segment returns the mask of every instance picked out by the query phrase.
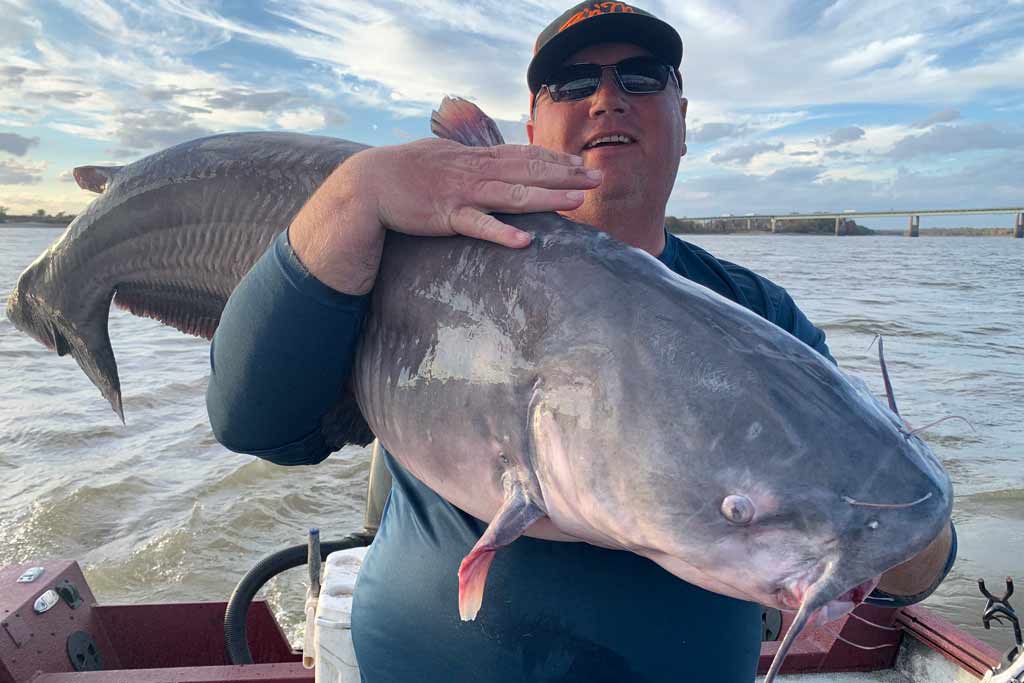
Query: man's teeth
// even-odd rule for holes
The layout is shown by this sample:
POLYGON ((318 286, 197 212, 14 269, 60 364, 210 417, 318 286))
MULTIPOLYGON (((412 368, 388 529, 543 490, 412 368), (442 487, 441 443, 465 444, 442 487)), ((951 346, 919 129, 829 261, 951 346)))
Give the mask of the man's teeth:
POLYGON ((613 143, 631 143, 636 141, 632 138, 624 135, 611 135, 609 136, 604 136, 596 139, 588 143, 584 148, 587 149, 594 147, 600 144, 613 143))

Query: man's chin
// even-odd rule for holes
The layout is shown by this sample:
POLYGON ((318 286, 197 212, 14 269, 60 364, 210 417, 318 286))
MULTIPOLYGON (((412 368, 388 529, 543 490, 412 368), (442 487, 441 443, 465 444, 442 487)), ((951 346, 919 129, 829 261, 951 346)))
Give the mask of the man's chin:
POLYGON ((639 205, 644 202, 644 193, 635 179, 617 178, 606 175, 599 187, 587 193, 587 199, 596 205, 611 206, 628 206, 639 205))

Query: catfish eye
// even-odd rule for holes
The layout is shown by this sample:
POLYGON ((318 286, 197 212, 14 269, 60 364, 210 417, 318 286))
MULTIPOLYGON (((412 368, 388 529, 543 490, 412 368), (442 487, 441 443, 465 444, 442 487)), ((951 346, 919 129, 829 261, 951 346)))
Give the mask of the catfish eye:
POLYGON ((721 507, 721 512, 724 518, 732 524, 739 525, 746 525, 751 522, 755 514, 755 507, 751 500, 745 496, 736 494, 732 494, 724 497, 721 507))

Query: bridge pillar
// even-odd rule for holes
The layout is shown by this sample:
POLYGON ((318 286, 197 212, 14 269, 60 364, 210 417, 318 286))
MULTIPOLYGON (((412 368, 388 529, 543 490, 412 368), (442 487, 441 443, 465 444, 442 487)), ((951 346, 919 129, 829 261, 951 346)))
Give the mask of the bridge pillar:
POLYGON ((843 234, 842 229, 842 225, 843 225, 841 217, 836 217, 835 222, 835 236, 840 236, 843 234))
POLYGON ((1013 234, 1014 238, 1024 238, 1024 212, 1020 212, 1016 214, 1015 228, 1013 234))
POLYGON ((908 237, 918 237, 919 235, 920 216, 916 215, 912 215, 909 220, 908 237))
POLYGON ((775 217, 771 217, 770 222, 771 233, 773 233, 773 234, 777 232, 777 221, 775 217))

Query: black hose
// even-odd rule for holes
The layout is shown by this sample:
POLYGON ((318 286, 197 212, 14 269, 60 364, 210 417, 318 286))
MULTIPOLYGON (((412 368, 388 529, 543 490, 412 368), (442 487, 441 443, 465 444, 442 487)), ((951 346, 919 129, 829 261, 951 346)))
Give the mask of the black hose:
MULTIPOLYGON (((263 558, 242 578, 231 595, 225 612, 224 625, 225 639, 228 659, 231 664, 254 664, 248 645, 246 625, 249 607, 257 592, 273 577, 289 569, 305 565, 308 560, 308 544, 303 544, 286 548, 263 558)), ((356 547, 366 547, 373 541, 373 535, 362 532, 356 532, 341 540, 321 542, 321 559, 326 559, 327 555, 336 551, 356 547)))

